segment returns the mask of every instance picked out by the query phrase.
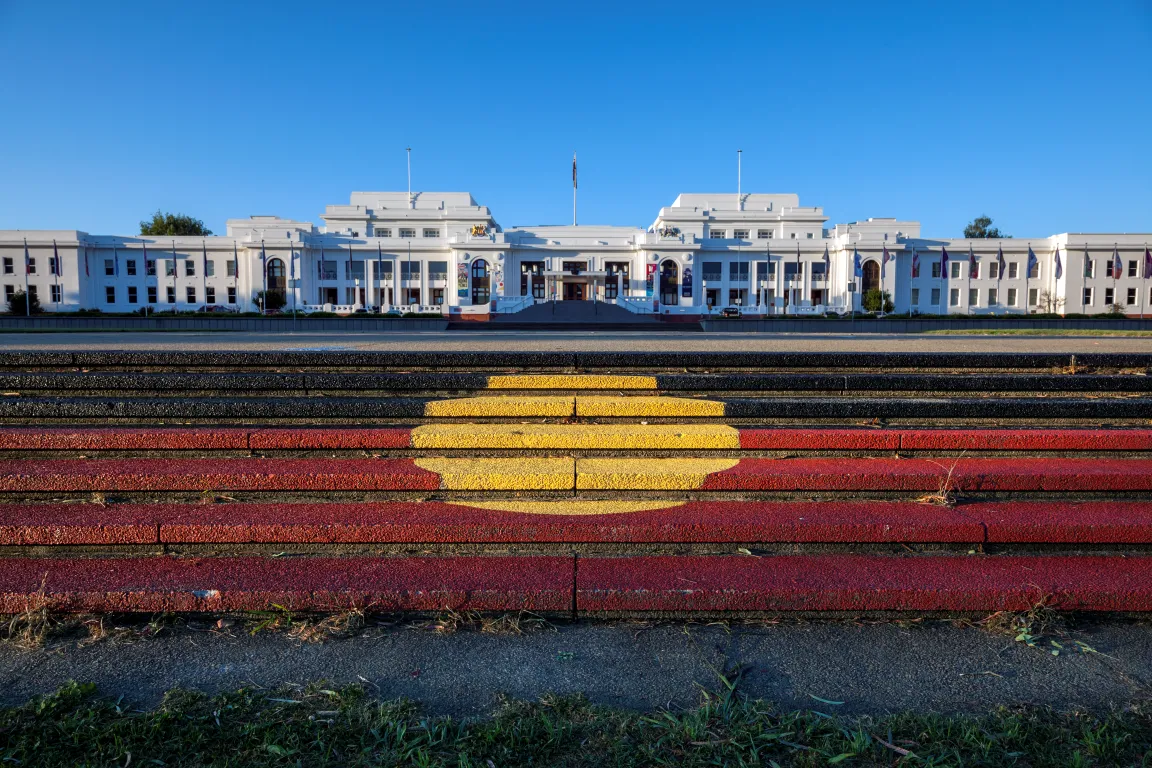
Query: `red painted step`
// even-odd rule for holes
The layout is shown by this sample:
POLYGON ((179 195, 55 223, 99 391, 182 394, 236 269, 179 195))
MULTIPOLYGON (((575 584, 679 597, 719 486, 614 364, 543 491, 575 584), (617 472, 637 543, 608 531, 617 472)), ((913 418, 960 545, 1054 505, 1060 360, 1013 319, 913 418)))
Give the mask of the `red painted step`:
POLYGON ((143 458, 119 460, 6 461, 0 465, 0 491, 34 492, 121 491, 194 491, 217 490, 250 491, 283 490, 434 490, 440 487, 440 475, 419 468, 409 459, 227 459, 165 459, 143 458))
POLYGON ((704 490, 732 491, 743 490, 787 491, 793 490, 852 491, 939 491, 947 478, 950 487, 957 492, 990 491, 1123 491, 1152 490, 1152 461, 1141 459, 1028 458, 1013 457, 981 459, 893 459, 871 458, 771 459, 743 459, 733 468, 709 475, 700 487, 704 490))
POLYGON ((904 450, 988 450, 1013 451, 1152 451, 1152 430, 1144 429, 937 429, 933 430, 900 430, 900 448, 904 450))
POLYGON ((290 610, 336 610, 354 608, 376 611, 498 610, 571 611, 574 574, 573 557, 347 557, 268 558, 258 557, 187 558, 159 556, 134 558, 0 559, 0 613, 17 613, 46 604, 51 610, 115 612, 259 610, 278 605, 290 610))
POLYGON ((872 501, 794 502, 698 501, 632 513, 545 515, 488 510, 439 501, 364 503, 118 504, 0 504, 0 545, 38 545, 200 543, 623 543, 879 543, 883 542, 1109 544, 1152 544, 1152 502, 980 502, 949 508, 904 502, 872 501))
POLYGON ((577 565, 577 612, 723 611, 967 611, 1025 610, 1042 601, 1056 609, 1094 611, 1152 611, 1152 556, 978 555, 935 555, 913 556, 829 554, 825 555, 580 557, 577 565))
POLYGON ((0 449, 7 450, 206 450, 247 449, 250 429, 229 427, 8 427, 0 430, 0 449))

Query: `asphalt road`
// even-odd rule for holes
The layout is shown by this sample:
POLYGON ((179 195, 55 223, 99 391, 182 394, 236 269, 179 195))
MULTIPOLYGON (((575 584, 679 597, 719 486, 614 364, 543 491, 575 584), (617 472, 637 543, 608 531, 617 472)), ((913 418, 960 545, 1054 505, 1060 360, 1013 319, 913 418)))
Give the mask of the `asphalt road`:
POLYGON ((468 716, 488 714, 500 693, 531 700, 547 693, 585 693, 593 702, 642 710, 689 707, 699 702, 702 690, 719 691, 718 670, 744 668, 740 689, 751 697, 771 700, 782 708, 877 714, 894 711, 981 712, 1001 704, 1032 704, 1100 711, 1148 698, 1152 687, 1152 624, 1111 619, 1082 625, 1057 638, 1066 650, 1054 657, 1046 637, 1033 649, 1006 636, 941 621, 906 627, 891 623, 790 622, 778 625, 738 624, 732 625, 605 623, 564 624, 518 636, 485 634, 469 629, 446 635, 408 625, 367 627, 362 636, 309 643, 268 631, 252 636, 238 627, 210 632, 211 622, 167 630, 155 637, 131 641, 105 640, 80 649, 74 641, 31 652, 0 644, 0 701, 12 705, 71 680, 96 682, 102 693, 145 706, 157 704, 164 691, 176 686, 212 691, 326 680, 336 684, 366 683, 381 698, 407 697, 423 703, 430 713, 468 716), (1085 643, 1099 653, 1075 651, 1074 639, 1085 643))
POLYGON ((713 334, 697 332, 603 332, 582 330, 573 332, 471 331, 439 332, 308 332, 286 333, 233 332, 104 332, 0 333, 0 350, 35 349, 64 350, 156 350, 171 349, 189 351, 252 350, 320 351, 327 350, 370 351, 621 351, 761 351, 1044 352, 1152 352, 1152 338, 1128 337, 943 336, 895 334, 713 334))

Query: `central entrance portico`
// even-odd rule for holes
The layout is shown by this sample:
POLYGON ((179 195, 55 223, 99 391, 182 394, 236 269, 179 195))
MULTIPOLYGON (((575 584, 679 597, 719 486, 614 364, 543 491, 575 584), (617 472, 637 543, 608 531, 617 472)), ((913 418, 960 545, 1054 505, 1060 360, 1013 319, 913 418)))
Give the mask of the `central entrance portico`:
POLYGON ((583 301, 588 298, 587 283, 583 281, 576 282, 570 281, 563 281, 563 300, 568 301, 583 301))

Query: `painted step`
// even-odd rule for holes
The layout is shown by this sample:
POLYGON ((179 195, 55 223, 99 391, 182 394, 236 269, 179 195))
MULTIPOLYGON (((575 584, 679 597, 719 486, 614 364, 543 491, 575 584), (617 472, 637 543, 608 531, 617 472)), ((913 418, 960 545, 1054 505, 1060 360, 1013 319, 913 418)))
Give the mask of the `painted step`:
POLYGON ((1026 610, 1042 602, 1053 609, 1089 611, 1152 611, 1152 556, 980 555, 936 555, 906 556, 847 554, 819 555, 579 557, 576 580, 576 606, 580 613, 780 611, 942 611, 946 612, 1026 610))
POLYGON ((32 607, 71 612, 129 612, 261 610, 279 606, 288 610, 339 610, 357 608, 378 612, 455 610, 571 612, 575 561, 569 556, 481 557, 342 557, 268 558, 264 557, 188 558, 160 556, 129 558, 0 558, 0 613, 20 613, 32 607))
POLYGON ((500 424, 436 424, 411 428, 321 427, 287 428, 205 427, 0 427, 0 450, 34 451, 39 450, 355 450, 359 449, 546 450, 805 450, 834 451, 865 450, 886 451, 1152 451, 1152 429, 960 429, 910 430, 890 428, 740 428, 711 424, 544 424, 522 425, 500 424))
POLYGON ((240 543, 330 544, 352 543, 443 544, 496 543, 843 543, 941 543, 1152 544, 1152 502, 1100 501, 1096 502, 1026 501, 968 503, 952 508, 906 502, 874 501, 787 502, 763 501, 575 500, 553 501, 498 500, 455 502, 164 504, 0 504, 0 546, 240 543))
POLYGON ((1152 459, 1011 458, 903 459, 859 458, 775 459, 697 458, 580 458, 250 459, 119 459, 9 460, 0 464, 0 492, 283 491, 547 491, 570 490, 611 491, 871 491, 932 492, 947 487, 958 493, 994 491, 1152 491, 1152 459))

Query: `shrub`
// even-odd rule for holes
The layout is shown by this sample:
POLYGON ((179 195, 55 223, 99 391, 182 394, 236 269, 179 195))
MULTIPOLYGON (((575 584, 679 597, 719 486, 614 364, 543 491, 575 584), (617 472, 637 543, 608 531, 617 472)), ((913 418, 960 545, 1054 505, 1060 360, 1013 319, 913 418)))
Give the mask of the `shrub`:
POLYGON ((865 310, 872 312, 893 312, 894 305, 888 292, 883 292, 879 289, 873 288, 864 293, 862 300, 862 305, 865 310))
MULTIPOLYGON (((15 292, 9 301, 9 313, 15 315, 22 315, 29 314, 28 295, 22 290, 15 292)), ((42 308, 37 295, 33 293, 30 298, 30 314, 38 314, 42 313, 42 308)))

